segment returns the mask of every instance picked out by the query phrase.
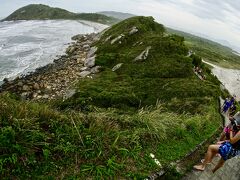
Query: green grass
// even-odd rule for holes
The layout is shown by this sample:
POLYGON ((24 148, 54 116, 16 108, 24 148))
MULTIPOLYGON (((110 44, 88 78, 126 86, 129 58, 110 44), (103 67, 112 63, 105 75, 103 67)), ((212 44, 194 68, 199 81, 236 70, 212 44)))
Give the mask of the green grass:
POLYGON ((86 114, 72 111, 65 112, 54 109, 49 105, 43 104, 31 103, 17 100, 8 94, 0 95, 0 107, 1 113, 0 118, 1 126, 0 137, 1 141, 0 146, 1 155, 0 162, 0 177, 21 178, 69 178, 74 177, 83 178, 92 177, 97 178, 110 177, 121 178, 145 177, 150 173, 158 168, 148 154, 154 153, 163 165, 182 157, 192 148, 209 135, 219 124, 219 115, 213 101, 203 109, 202 115, 179 114, 166 112, 161 104, 151 107, 140 109, 135 114, 120 114, 114 109, 96 109, 90 113, 86 114))
MULTIPOLYGON (((207 78, 206 81, 199 80, 192 70, 192 58, 186 57, 188 50, 184 43, 184 38, 174 35, 166 35, 163 25, 155 23, 151 17, 134 17, 115 25, 107 31, 95 45, 98 46, 96 64, 102 66, 102 71, 92 78, 81 79, 76 87, 76 95, 64 101, 60 100, 46 103, 37 103, 21 100, 9 94, 0 95, 0 150, 0 175, 2 179, 12 178, 29 179, 53 178, 66 179, 85 179, 89 178, 98 179, 143 179, 159 168, 149 156, 152 152, 165 168, 170 162, 180 159, 199 143, 211 136, 221 123, 221 119, 218 110, 218 98, 222 93, 219 87, 219 81, 210 72, 208 68, 203 66, 203 70, 207 78), (147 46, 151 46, 148 58, 140 62, 133 61, 147 46), (120 44, 117 42, 111 45, 110 41, 122 33, 125 35, 120 44), (119 63, 123 63, 123 67, 112 73, 111 68, 119 63), (139 29, 138 33, 132 35, 128 34, 134 25, 139 29), (108 36, 112 36, 109 41, 104 41, 108 36)), ((168 172, 172 175, 176 174, 175 170, 168 172)))

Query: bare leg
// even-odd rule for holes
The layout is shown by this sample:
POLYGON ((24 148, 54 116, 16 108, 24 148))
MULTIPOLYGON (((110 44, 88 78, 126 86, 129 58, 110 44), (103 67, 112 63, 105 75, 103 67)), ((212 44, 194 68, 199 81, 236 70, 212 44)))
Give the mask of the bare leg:
POLYGON ((221 167, 222 167, 225 162, 222 158, 221 158, 218 163, 212 171, 214 174, 215 172, 215 171, 219 169, 221 167))
POLYGON ((207 163, 211 162, 213 158, 218 152, 220 145, 210 145, 208 148, 206 155, 205 153, 205 158, 202 164, 198 165, 196 165, 195 164, 194 169, 203 171, 204 170, 207 163))

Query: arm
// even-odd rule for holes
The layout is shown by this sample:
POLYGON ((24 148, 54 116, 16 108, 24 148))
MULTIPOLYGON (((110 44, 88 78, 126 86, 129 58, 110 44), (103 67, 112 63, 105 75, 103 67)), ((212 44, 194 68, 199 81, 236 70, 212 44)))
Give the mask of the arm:
POLYGON ((233 138, 233 133, 231 128, 230 133, 230 140, 229 140, 231 144, 233 144, 237 142, 239 139, 240 141, 240 131, 238 131, 238 132, 233 138))

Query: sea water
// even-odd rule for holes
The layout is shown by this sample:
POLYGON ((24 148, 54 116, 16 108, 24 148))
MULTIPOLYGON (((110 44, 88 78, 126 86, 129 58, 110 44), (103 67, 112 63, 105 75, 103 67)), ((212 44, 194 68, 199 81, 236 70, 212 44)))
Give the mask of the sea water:
POLYGON ((99 24, 83 21, 59 20, 46 20, 42 21, 24 21, 0 22, 0 85, 4 78, 13 78, 19 75, 34 71, 37 68, 53 62, 54 58, 58 55, 63 54, 66 48, 71 41, 71 37, 78 34, 84 34, 102 31, 107 26, 99 24))

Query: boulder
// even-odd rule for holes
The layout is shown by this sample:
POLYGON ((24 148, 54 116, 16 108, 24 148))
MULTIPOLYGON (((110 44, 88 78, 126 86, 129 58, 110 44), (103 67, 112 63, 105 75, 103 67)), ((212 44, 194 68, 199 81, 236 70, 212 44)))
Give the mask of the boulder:
POLYGON ((31 88, 27 85, 23 85, 22 90, 25 91, 29 91, 30 89, 31 88))
POLYGON ((89 58, 95 55, 96 52, 98 48, 94 46, 95 47, 91 47, 87 55, 87 58, 89 58))
POLYGON ((105 42, 109 41, 110 40, 112 36, 111 35, 107 37, 104 41, 105 42))
POLYGON ((83 67, 79 70, 82 71, 84 71, 90 68, 86 67, 83 67))
POLYGON ((91 68, 91 67, 95 66, 95 60, 96 56, 92 56, 94 57, 91 57, 85 60, 84 66, 87 67, 91 68))
POLYGON ((149 51, 151 48, 151 46, 148 46, 141 54, 134 59, 134 62, 139 61, 146 60, 148 56, 149 52, 149 51))
POLYGON ((23 100, 26 100, 28 96, 28 94, 29 93, 25 92, 20 95, 23 100))
POLYGON ((9 79, 8 78, 4 78, 3 81, 4 83, 8 83, 9 81, 9 79))
POLYGON ((68 47, 66 50, 67 55, 68 54, 72 54, 76 49, 76 47, 72 46, 73 47, 68 47))
POLYGON ((44 99, 48 99, 49 97, 49 95, 45 94, 45 96, 44 94, 42 98, 44 99))
POLYGON ((91 74, 91 72, 89 71, 83 71, 79 74, 81 77, 85 77, 91 74))
POLYGON ((86 44, 82 46, 84 47, 82 48, 86 49, 90 49, 90 45, 86 44))
POLYGON ((35 90, 39 90, 40 88, 39 84, 38 83, 34 83, 33 88, 35 90))
POLYGON ((23 86, 23 82, 21 81, 20 80, 17 84, 17 86, 22 87, 23 86))
POLYGON ((121 39, 121 38, 125 36, 126 35, 122 34, 120 35, 111 41, 111 44, 113 44, 117 41, 121 39))
POLYGON ((101 66, 96 66, 94 67, 89 71, 94 74, 101 72, 100 71, 101 66))
POLYGON ((119 69, 123 64, 124 63, 120 63, 116 65, 112 68, 112 71, 115 71, 119 69))
POLYGON ((137 33, 139 30, 138 31, 137 27, 134 26, 129 33, 129 35, 131 35, 137 33))

